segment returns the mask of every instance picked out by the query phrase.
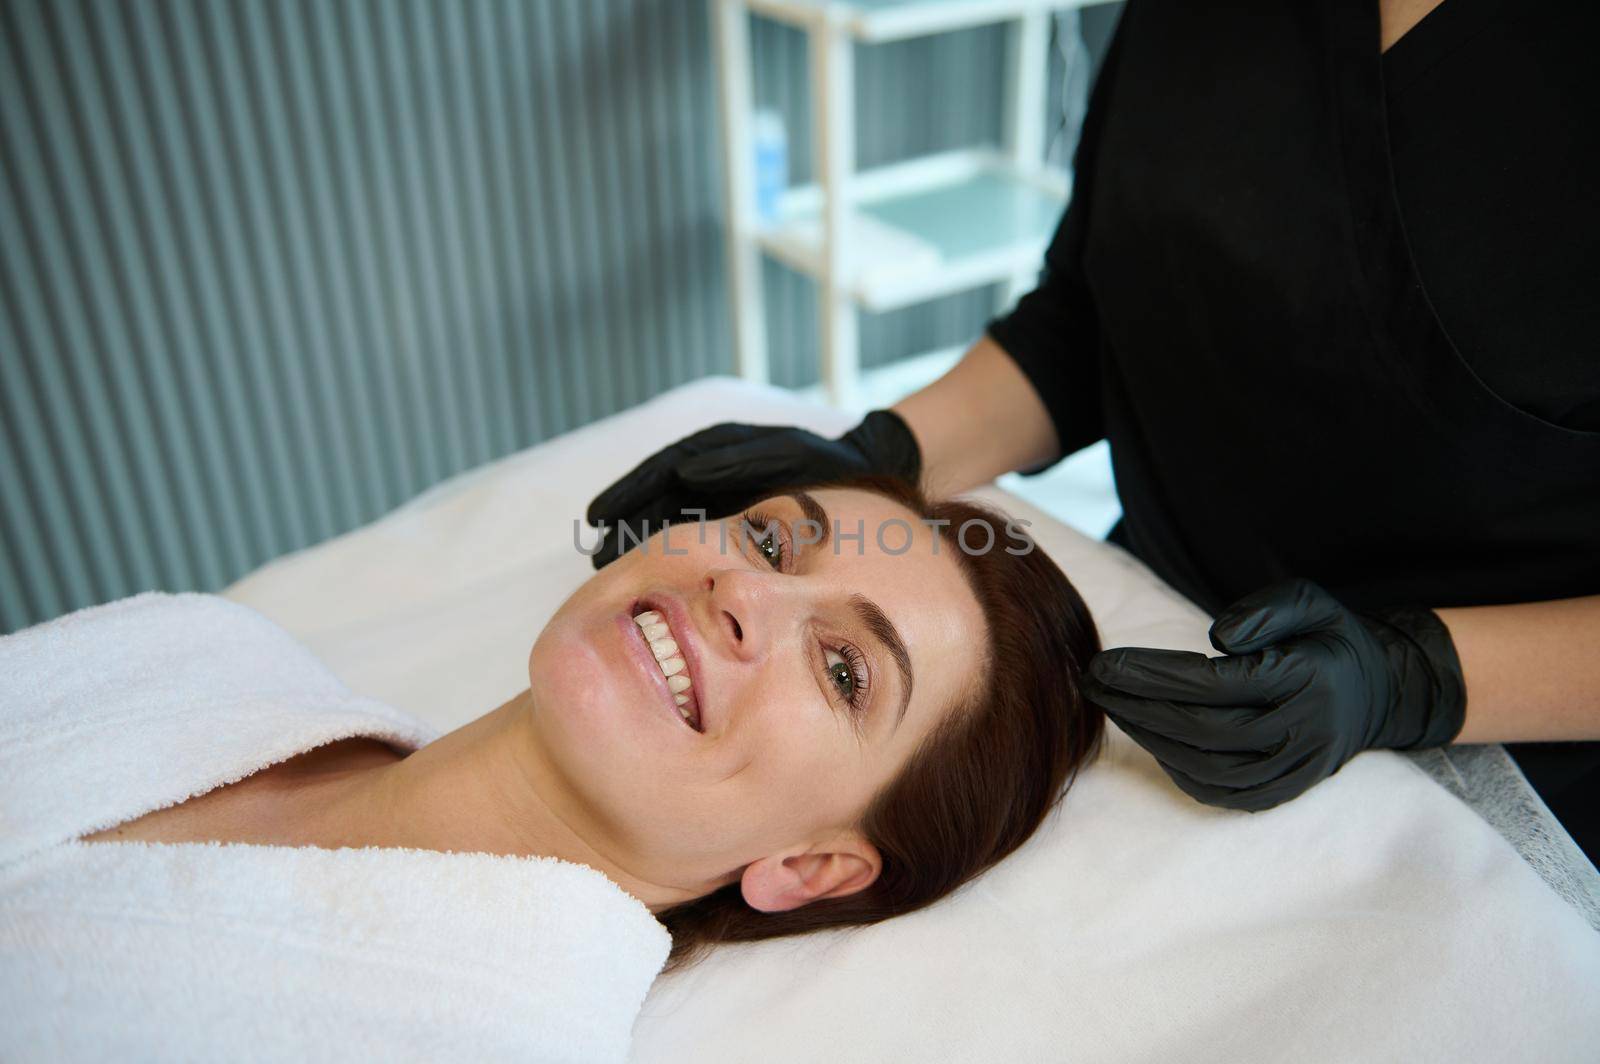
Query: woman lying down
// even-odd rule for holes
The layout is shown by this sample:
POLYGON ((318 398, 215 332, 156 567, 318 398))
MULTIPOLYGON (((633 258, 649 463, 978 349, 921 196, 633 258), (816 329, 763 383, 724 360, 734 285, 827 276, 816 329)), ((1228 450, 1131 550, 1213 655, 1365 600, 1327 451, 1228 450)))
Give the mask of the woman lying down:
POLYGON ((79 612, 0 641, 0 1058, 10 1059, 312 1056, 620 1058, 650 981, 711 945, 874 923, 934 903, 1027 840, 1100 740, 1103 717, 1076 692, 1099 637, 1081 598, 1042 550, 1027 551, 998 515, 962 502, 931 503, 894 483, 862 482, 775 497, 722 523, 672 528, 596 574, 560 607, 530 649, 527 689, 466 726, 432 741, 420 722, 347 690, 297 644, 258 614, 210 595, 146 595, 79 612))

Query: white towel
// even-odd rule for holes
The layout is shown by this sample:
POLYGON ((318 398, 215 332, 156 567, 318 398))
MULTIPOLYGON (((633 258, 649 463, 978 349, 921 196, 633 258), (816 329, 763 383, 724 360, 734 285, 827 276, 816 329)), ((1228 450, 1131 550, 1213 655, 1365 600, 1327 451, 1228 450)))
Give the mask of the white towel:
POLYGON ((430 729, 380 702, 354 696, 288 635, 257 613, 213 596, 147 594, 74 614, 0 640, 0 1057, 6 1060, 175 1059, 444 1059, 617 1060, 627 1054, 632 1021, 670 946, 667 934, 645 907, 593 869, 548 859, 381 849, 346 850, 207 844, 82 843, 80 836, 173 804, 330 741, 368 735, 410 750, 431 739, 430 729))

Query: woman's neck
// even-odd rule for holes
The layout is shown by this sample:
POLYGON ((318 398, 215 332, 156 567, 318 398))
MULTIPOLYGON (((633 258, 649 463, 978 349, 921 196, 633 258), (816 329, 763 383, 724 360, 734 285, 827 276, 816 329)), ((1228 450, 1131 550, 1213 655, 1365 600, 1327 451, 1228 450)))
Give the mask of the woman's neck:
POLYGON ((629 872, 626 860, 594 841, 600 833, 583 819, 551 774, 538 771, 527 690, 494 711, 397 761, 333 766, 297 787, 292 818, 303 827, 306 844, 322 846, 367 846, 551 857, 593 867, 656 911, 692 897, 682 890, 659 886, 629 872))
POLYGON ((1380 0, 1380 52, 1386 52, 1440 4, 1443 0, 1380 0))
POLYGON ((629 870, 639 864, 606 827, 587 815, 574 790, 543 760, 526 690, 491 713, 406 756, 373 738, 354 738, 329 743, 194 798, 83 837, 84 842, 224 843, 286 847, 415 849, 514 856, 545 856, 592 867, 656 912, 721 886, 712 882, 699 889, 665 885, 629 870))

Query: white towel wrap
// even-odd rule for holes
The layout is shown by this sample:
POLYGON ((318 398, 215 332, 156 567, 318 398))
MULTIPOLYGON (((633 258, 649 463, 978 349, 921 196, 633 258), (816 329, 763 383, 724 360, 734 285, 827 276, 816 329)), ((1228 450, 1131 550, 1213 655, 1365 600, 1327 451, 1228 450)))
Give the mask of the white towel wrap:
POLYGON ((341 850, 217 844, 82 843, 78 837, 186 799, 328 742, 365 735, 411 750, 433 737, 429 728, 378 701, 355 697, 294 640, 256 612, 213 596, 148 594, 85 610, 0 640, 0 1056, 8 1060, 169 1059, 452 1059, 613 1060, 625 1058, 635 1015, 669 948, 669 936, 643 905, 592 869, 551 859, 388 849, 341 850))

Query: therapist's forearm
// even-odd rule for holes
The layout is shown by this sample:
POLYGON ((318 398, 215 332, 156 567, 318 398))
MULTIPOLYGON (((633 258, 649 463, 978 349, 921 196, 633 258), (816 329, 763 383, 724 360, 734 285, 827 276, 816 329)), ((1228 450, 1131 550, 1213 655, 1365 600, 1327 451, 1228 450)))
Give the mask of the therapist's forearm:
POLYGON ((1600 595, 1547 602, 1435 610, 1450 632, 1462 665, 1467 697, 1464 725, 1455 743, 1600 740, 1600 595))
POLYGON ((918 442, 923 462, 923 486, 933 497, 945 497, 983 484, 1006 472, 1033 467, 1057 456, 1060 444, 1046 407, 1014 361, 995 341, 985 335, 969 349, 960 362, 939 380, 894 405, 893 410, 907 422, 918 442))

